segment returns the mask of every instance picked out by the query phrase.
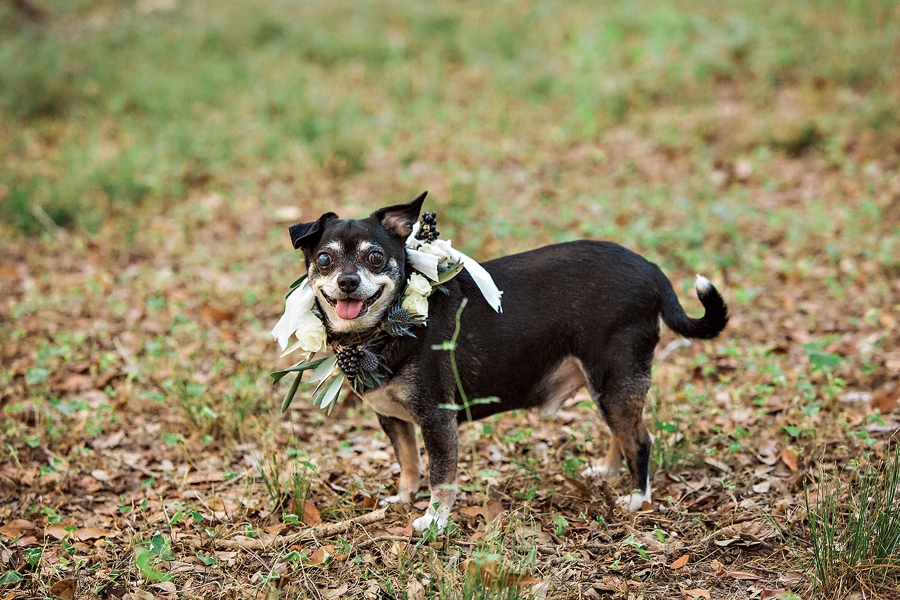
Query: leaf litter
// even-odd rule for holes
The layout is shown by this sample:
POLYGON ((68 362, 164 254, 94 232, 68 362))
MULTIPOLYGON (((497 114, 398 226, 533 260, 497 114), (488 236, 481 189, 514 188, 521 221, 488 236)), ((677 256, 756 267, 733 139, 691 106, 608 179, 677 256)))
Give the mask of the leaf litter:
MULTIPOLYGON (((702 133, 709 115, 653 113, 655 117, 615 126, 591 141, 566 140, 534 113, 511 107, 527 127, 501 135, 490 126, 461 131, 437 122, 419 144, 408 135, 380 149, 371 169, 346 176, 313 165, 248 169, 191 188, 172 210, 136 209, 128 217, 140 225, 136 231, 111 219, 95 233, 26 238, 5 235, 0 243, 0 346, 4 452, 0 461, 0 591, 8 599, 93 592, 102 598, 267 597, 274 595, 375 598, 403 589, 410 598, 433 593, 439 582, 470 578, 529 589, 533 597, 758 598, 808 596, 804 493, 815 503, 818 474, 851 479, 860 462, 886 456, 899 439, 900 281, 896 259, 900 181, 896 143, 863 133, 838 144, 839 166, 825 150, 782 152, 757 139, 754 152, 712 135, 705 150, 674 152, 658 141, 673 131, 687 141, 702 133), (460 493, 453 536, 422 541, 408 528, 417 511, 400 508, 360 525, 393 490, 400 469, 372 411, 350 399, 326 417, 299 397, 285 417, 278 410, 285 389, 270 387, 267 374, 278 355, 267 333, 282 308, 283 287, 302 267, 286 245, 284 224, 334 209, 347 216, 369 214, 374 202, 409 196, 406 180, 428 188, 460 247, 481 259, 574 237, 601 237, 621 242, 665 266, 689 312, 697 312, 688 284, 697 269, 710 274, 728 299, 735 317, 720 340, 685 344, 664 332, 646 419, 655 433, 653 503, 634 515, 622 513, 606 495, 628 493, 624 477, 606 484, 580 480, 581 467, 603 456, 610 436, 582 392, 557 415, 509 414, 461 428, 460 493), (478 180, 474 201, 459 209, 466 182, 478 180), (616 201, 597 200, 598 188, 616 201), (719 198, 711 210, 701 198, 719 198), (350 523, 333 531, 314 528, 350 523)), ((755 111, 722 98, 710 110, 737 115, 735 129, 755 111)), ((865 597, 898 597, 892 589, 876 588, 865 597)), ((478 83, 460 78, 451 83, 462 91, 478 83)))

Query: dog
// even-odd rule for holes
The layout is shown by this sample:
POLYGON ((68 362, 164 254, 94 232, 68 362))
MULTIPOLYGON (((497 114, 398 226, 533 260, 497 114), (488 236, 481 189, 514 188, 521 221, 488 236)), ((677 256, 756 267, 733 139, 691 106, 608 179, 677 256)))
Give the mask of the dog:
MULTIPOLYGON (((600 241, 573 241, 491 260, 482 264, 502 292, 502 313, 491 308, 466 270, 444 284, 444 293, 434 292, 429 299, 427 325, 413 328, 414 336, 391 337, 380 351, 389 377, 360 396, 374 410, 395 451, 401 469, 396 494, 385 501, 410 503, 419 489, 421 470, 415 428, 419 426, 429 460, 430 505, 412 525, 418 532, 435 525, 443 531, 455 501, 460 423, 515 409, 538 408, 550 412, 581 388, 586 386, 612 433, 610 448, 599 467, 586 470, 586 475, 616 476, 625 458, 633 488, 622 500, 626 510, 638 510, 651 499, 649 463, 652 439, 643 423, 643 407, 650 385, 653 354, 660 337, 660 318, 671 329, 686 338, 713 339, 725 328, 729 318, 726 302, 709 280, 698 275, 694 286, 706 313, 699 319, 687 317, 669 281, 657 265, 616 243, 600 241), (455 333, 457 313, 466 298, 454 353, 461 386, 468 398, 494 398, 457 410, 462 401, 449 353, 439 347, 455 333)), ((315 221, 289 227, 293 247, 303 251, 308 277, 331 344, 354 344, 376 330, 402 294, 412 268, 407 258, 405 243, 418 219, 427 191, 411 202, 380 208, 364 219, 342 219, 328 212, 315 221)))

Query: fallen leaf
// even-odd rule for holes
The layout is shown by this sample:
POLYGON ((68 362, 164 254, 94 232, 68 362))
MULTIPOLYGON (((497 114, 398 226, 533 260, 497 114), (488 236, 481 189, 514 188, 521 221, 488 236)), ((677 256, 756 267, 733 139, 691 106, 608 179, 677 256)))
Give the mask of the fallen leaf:
POLYGON ((85 541, 104 538, 116 537, 116 533, 112 531, 95 527, 90 527, 78 528, 71 532, 67 531, 66 528, 71 526, 71 524, 57 524, 46 527, 44 534, 60 541, 68 536, 70 540, 79 541, 85 541))
POLYGON ((888 389, 879 393, 872 398, 871 405, 872 410, 878 409, 882 414, 886 414, 892 412, 898 408, 898 402, 900 402, 900 387, 897 387, 892 390, 888 389))
POLYGON ((0 534, 2 534, 8 538, 14 538, 22 536, 25 532, 34 531, 37 529, 36 525, 30 521, 22 519, 15 519, 0 527, 0 534))
POLYGON ((322 520, 319 512, 315 505, 311 502, 305 500, 304 506, 302 522, 309 526, 313 526, 321 524, 322 520))
POLYGON ((734 570, 736 571, 725 570, 724 575, 733 579, 740 580, 756 580, 760 579, 760 576, 754 573, 744 571, 734 570))
POLYGON ((566 477, 566 481, 576 488, 577 490, 584 498, 589 499, 593 497, 593 495, 589 487, 582 481, 577 479, 566 477))
POLYGON ((218 309, 206 304, 201 307, 201 319, 205 321, 220 324, 230 319, 234 316, 234 313, 218 309))
POLYGON ((408 599, 423 598, 425 597, 425 590, 421 583, 415 578, 411 578, 408 582, 406 590, 408 599))
POLYGON ((798 464, 798 459, 797 455, 795 451, 789 448, 784 448, 780 456, 781 461, 789 468, 792 472, 797 473, 799 469, 798 464))
POLYGON ((344 596, 349 589, 349 585, 345 583, 337 588, 330 590, 325 591, 323 594, 323 598, 340 598, 344 596))
POLYGON ((689 554, 684 554, 669 565, 669 569, 675 570, 680 569, 686 566, 689 560, 689 554))
POLYGON ((70 392, 84 391, 93 389, 93 382, 91 376, 80 374, 72 374, 59 384, 59 388, 63 391, 70 392))
POLYGON ((335 546, 330 544, 317 548, 314 552, 309 555, 309 562, 306 563, 306 566, 315 566, 323 564, 331 557, 333 557, 335 553, 335 546))
POLYGON ((695 600, 698 598, 711 598, 709 590, 703 589, 692 589, 688 590, 684 590, 681 592, 682 596, 685 600, 695 600))
POLYGON ((152 586, 164 592, 169 594, 173 594, 177 592, 177 588, 174 582, 165 581, 165 582, 156 583, 152 586))
POLYGON ((104 482, 108 481, 112 479, 106 471, 98 469, 91 471, 91 476, 98 481, 104 482))
POLYGON ((732 468, 723 462, 718 460, 711 457, 704 458, 704 463, 726 473, 731 472, 732 468))
POLYGON ((789 590, 780 588, 772 590, 768 589, 764 589, 761 593, 760 600, 767 600, 783 594, 786 595, 789 590))
POLYGON ((713 559, 710 564, 710 566, 713 570, 714 572, 719 573, 723 571, 724 571, 724 567, 717 559, 713 559))
POLYGON ((50 591, 52 595, 63 600, 74 600, 76 588, 74 579, 68 578, 57 582, 50 587, 50 591))
POLYGON ((755 493, 760 494, 764 494, 768 492, 770 488, 771 484, 771 480, 766 480, 762 482, 754 485, 752 488, 755 493))

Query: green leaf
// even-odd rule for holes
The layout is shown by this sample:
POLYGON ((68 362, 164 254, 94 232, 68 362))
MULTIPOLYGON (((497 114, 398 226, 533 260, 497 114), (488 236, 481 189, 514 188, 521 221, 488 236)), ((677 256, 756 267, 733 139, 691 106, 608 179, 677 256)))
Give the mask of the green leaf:
POLYGON ((303 281, 307 279, 308 275, 305 274, 293 282, 290 286, 289 292, 286 294, 285 299, 289 296, 298 288, 299 288, 303 281))
POLYGON ((217 558, 203 555, 199 550, 196 555, 197 557, 204 565, 209 566, 213 565, 217 563, 217 558))
POLYGON ((284 370, 272 372, 270 375, 273 379, 273 383, 276 383, 289 373, 296 372, 301 374, 307 370, 314 369, 319 366, 322 362, 327 361, 329 357, 323 358, 308 362, 302 363, 304 362, 298 363, 284 370))
POLYGON ((447 282, 457 275, 464 267, 463 261, 460 261, 438 274, 438 282, 432 282, 432 286, 436 287, 447 282))
POLYGON ((34 385, 42 383, 46 381, 49 375, 49 370, 42 368, 28 368, 26 371, 26 375, 25 380, 28 385, 34 385))
POLYGON ((317 367, 313 371, 310 376, 309 383, 312 383, 323 380, 330 376, 337 363, 337 355, 335 354, 329 357, 328 357, 317 367))
POLYGON ((143 578, 151 582, 170 581, 174 580, 173 576, 155 569, 153 563, 153 555, 148 547, 138 547, 135 551, 134 560, 143 578))
POLYGON ((17 583, 23 581, 24 577, 16 571, 9 571, 0 576, 0 585, 8 585, 17 583))
POLYGON ((283 413, 287 411, 299 387, 301 380, 302 373, 299 373, 295 378, 293 382, 286 395, 281 408, 283 413))
POLYGON ((326 408, 336 399, 345 380, 346 376, 341 372, 319 395, 314 403, 322 408, 326 408))
POLYGON ((151 539, 150 552, 161 560, 166 561, 174 559, 174 554, 166 538, 160 533, 156 533, 151 539))

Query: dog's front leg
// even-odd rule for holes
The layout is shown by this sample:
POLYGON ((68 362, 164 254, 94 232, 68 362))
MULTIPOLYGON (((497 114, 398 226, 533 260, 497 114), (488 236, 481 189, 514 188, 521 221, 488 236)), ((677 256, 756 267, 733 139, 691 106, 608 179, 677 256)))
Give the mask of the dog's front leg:
POLYGON ((424 442, 429 459, 429 478, 431 493, 429 504, 425 514, 413 522, 413 528, 417 531, 425 531, 435 522, 439 531, 443 532, 448 522, 451 510, 456 498, 456 485, 458 454, 458 430, 456 413, 452 410, 440 409, 420 423, 424 442))
POLYGON ((419 489, 421 473, 420 457, 416 442, 414 424, 394 417, 378 414, 378 419, 381 426, 390 439, 400 466, 400 474, 397 495, 387 497, 381 502, 382 506, 394 503, 411 503, 415 494, 419 489))

